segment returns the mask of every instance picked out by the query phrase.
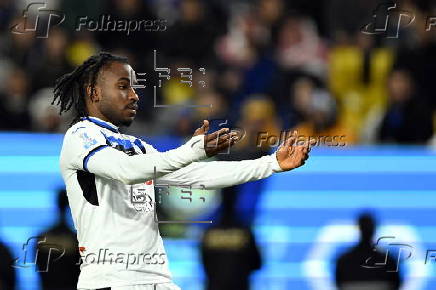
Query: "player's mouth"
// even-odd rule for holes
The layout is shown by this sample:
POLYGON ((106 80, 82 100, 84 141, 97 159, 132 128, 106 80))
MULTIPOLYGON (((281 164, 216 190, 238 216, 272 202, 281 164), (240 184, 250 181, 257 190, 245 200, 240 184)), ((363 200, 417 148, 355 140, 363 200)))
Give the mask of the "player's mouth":
POLYGON ((131 104, 126 107, 126 109, 130 111, 134 114, 136 114, 137 108, 138 110, 138 105, 136 104, 131 104))

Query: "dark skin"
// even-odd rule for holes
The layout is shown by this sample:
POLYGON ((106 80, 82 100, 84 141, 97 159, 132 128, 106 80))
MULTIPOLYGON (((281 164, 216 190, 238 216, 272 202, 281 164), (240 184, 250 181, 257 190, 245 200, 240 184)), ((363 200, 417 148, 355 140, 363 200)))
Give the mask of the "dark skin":
MULTIPOLYGON (((134 89, 131 85, 137 83, 134 72, 129 64, 118 62, 113 62, 108 64, 101 69, 97 79, 95 88, 93 90, 90 85, 86 89, 87 95, 86 104, 89 115, 111 123, 117 126, 129 126, 135 118, 138 107, 139 98, 134 89)), ((276 154, 280 167, 285 171, 293 169, 302 166, 307 159, 310 149, 310 145, 307 141, 304 145, 294 145, 296 140, 296 132, 282 144, 276 154)), ((226 150, 233 145, 238 139, 236 132, 232 132, 227 128, 223 128, 217 131, 207 134, 209 127, 209 122, 204 120, 203 125, 194 131, 194 136, 200 135, 204 135, 205 141, 205 150, 208 157, 213 156, 222 151, 226 150)))

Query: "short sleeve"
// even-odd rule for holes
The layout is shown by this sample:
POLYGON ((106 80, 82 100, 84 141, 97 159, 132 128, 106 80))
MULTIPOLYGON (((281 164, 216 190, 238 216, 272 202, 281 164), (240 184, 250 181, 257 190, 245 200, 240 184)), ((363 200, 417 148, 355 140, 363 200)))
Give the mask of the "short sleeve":
POLYGON ((94 154, 108 146, 106 139, 102 132, 98 128, 82 126, 77 126, 69 129, 66 134, 63 143, 61 155, 61 165, 71 169, 88 171, 87 164, 94 154))

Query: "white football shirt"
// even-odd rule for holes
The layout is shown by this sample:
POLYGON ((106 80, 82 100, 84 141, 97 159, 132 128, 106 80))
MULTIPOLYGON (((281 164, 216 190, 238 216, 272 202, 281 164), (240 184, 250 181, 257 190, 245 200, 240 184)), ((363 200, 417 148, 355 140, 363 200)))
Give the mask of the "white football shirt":
POLYGON ((209 189, 225 187, 268 177, 274 172, 281 171, 274 154, 253 160, 197 162, 207 157, 204 150, 204 135, 195 136, 185 144, 175 149, 164 152, 159 152, 147 143, 133 136, 121 134, 116 126, 95 117, 85 117, 68 129, 65 135, 60 157, 61 172, 64 179, 82 257, 81 271, 77 288, 99 288, 132 285, 171 282, 171 277, 168 266, 168 261, 159 232, 154 211, 155 207, 154 180, 171 185, 185 185, 209 189))

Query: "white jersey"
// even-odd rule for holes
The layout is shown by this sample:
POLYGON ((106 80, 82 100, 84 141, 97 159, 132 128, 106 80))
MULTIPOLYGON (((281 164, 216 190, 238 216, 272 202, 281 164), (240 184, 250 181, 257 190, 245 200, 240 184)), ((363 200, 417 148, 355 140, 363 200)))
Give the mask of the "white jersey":
POLYGON ((116 126, 94 117, 86 117, 71 127, 65 134, 60 159, 61 172, 66 185, 67 192, 82 258, 81 271, 77 288, 98 288, 170 282, 171 278, 168 266, 168 261, 159 232, 155 214, 155 197, 153 180, 157 178, 160 184, 185 185, 209 189, 229 186, 268 177, 274 172, 281 171, 274 154, 253 160, 229 161, 196 162, 207 157, 204 150, 204 135, 196 136, 178 148, 164 152, 159 152, 150 145, 136 137, 121 134, 116 126))

